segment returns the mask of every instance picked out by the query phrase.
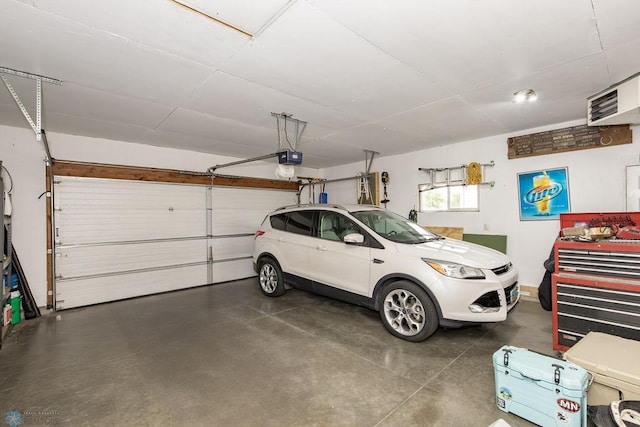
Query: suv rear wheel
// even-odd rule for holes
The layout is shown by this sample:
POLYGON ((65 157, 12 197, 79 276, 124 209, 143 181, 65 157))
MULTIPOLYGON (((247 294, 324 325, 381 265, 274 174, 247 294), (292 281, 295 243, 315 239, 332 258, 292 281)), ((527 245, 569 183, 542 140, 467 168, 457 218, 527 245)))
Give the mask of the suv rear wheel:
POLYGON ((417 285, 408 281, 397 281, 386 286, 382 292, 379 311, 382 322, 389 332, 395 336, 413 342, 421 341, 432 335, 438 329, 438 316, 434 305, 427 293, 417 285))
POLYGON ((265 258, 260 263, 259 274, 258 278, 261 290, 266 296, 275 297, 283 295, 285 291, 283 276, 281 269, 277 263, 272 258, 265 258))

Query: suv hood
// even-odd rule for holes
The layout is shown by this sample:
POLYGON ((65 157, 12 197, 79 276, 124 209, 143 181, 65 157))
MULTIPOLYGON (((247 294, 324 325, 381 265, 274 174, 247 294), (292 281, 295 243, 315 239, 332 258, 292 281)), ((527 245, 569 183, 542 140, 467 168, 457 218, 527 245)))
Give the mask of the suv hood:
POLYGON ((454 239, 445 238, 441 240, 437 240, 415 245, 394 243, 399 253, 409 256, 414 256, 452 262, 477 268, 493 269, 507 264, 510 260, 505 254, 487 247, 454 239))

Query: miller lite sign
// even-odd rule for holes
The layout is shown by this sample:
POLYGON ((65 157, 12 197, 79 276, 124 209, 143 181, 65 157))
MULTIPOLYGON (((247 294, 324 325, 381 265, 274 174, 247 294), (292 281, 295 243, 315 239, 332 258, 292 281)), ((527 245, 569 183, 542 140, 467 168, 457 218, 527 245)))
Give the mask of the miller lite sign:
POLYGON ((558 219, 560 213, 565 213, 570 211, 569 191, 568 180, 568 168, 559 168, 518 174, 518 178, 520 209, 520 214, 521 220, 533 220, 558 219))

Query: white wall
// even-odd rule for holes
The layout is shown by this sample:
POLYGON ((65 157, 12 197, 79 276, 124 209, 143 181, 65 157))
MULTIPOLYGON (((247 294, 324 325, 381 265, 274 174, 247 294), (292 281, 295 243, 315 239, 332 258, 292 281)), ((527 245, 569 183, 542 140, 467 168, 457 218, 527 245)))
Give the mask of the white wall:
MULTIPOLYGON (((419 151, 402 155, 375 158, 371 171, 388 171, 390 178, 388 189, 389 203, 387 208, 406 217, 414 206, 417 210, 418 185, 426 182, 426 174, 417 168, 455 167, 475 161, 482 163, 495 162, 495 167, 485 169, 485 181, 495 181, 495 187, 480 186, 480 212, 418 214, 418 223, 422 225, 447 226, 463 226, 466 233, 507 235, 508 254, 519 269, 521 285, 537 287, 544 273, 542 263, 547 257, 559 230, 559 220, 533 221, 520 221, 517 188, 517 173, 568 166, 571 208, 572 212, 617 212, 626 210, 625 185, 625 166, 638 163, 640 150, 637 142, 631 144, 509 160, 507 156, 507 138, 520 135, 584 124, 583 121, 558 124, 550 127, 527 130, 517 134, 502 135, 419 151)), ((340 183, 327 187, 329 201, 333 203, 355 203, 356 185, 352 182, 345 186, 340 183)), ((351 176, 365 170, 364 162, 326 169, 324 176, 329 179, 351 176)), ((634 135, 638 134, 639 126, 634 126, 634 135)))
MULTIPOLYGON (((11 198, 13 207, 12 224, 12 232, 13 242, 28 280, 29 285, 38 305, 42 307, 46 305, 46 206, 49 200, 44 197, 38 198, 45 190, 45 153, 42 142, 36 140, 34 133, 29 129, 0 126, 0 159, 13 177, 14 186, 11 198)), ((181 150, 93 138, 47 132, 47 137, 52 157, 59 160, 67 160, 196 171, 206 171, 210 166, 235 161, 240 159, 181 150)), ((217 170, 222 174, 268 178, 275 178, 274 171, 277 163, 253 162, 247 164, 217 170)), ((296 173, 302 176, 322 176, 321 171, 307 168, 296 168, 296 173)), ((292 204, 296 201, 292 194, 292 204)))

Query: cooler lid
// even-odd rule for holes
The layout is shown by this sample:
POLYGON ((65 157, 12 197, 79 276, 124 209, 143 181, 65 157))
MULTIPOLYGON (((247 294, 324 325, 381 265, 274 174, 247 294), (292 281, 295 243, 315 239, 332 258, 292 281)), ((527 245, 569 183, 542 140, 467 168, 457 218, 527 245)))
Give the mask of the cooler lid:
POLYGON ((589 378, 587 371, 583 368, 571 362, 534 352, 524 348, 509 346, 504 346, 493 354, 493 360, 495 365, 507 368, 518 372, 522 375, 535 381, 542 381, 551 384, 557 384, 565 389, 574 390, 581 392, 586 390, 589 378))
POLYGON ((591 372, 634 384, 640 384, 640 365, 637 361, 640 354, 640 342, 616 336, 598 332, 590 332, 564 354, 564 359, 577 364, 591 372))

